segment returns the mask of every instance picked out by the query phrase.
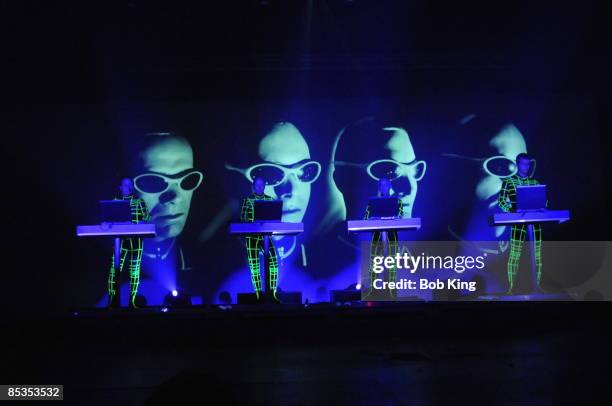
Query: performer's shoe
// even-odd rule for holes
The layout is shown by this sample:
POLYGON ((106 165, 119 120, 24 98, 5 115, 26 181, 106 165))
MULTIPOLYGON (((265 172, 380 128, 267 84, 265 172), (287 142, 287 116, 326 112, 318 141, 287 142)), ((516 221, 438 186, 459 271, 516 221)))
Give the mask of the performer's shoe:
POLYGON ((514 290, 512 287, 508 289, 506 293, 506 295, 514 295, 514 290))
POLYGON ((270 302, 276 304, 280 304, 281 302, 277 295, 277 293, 278 292, 274 291, 270 294, 270 302))
POLYGON ((120 307, 119 300, 118 302, 118 297, 115 295, 111 295, 113 296, 109 296, 109 300, 108 302, 107 309, 111 310, 116 308, 120 307))
POLYGON ((140 307, 136 305, 134 299, 131 299, 129 304, 129 308, 132 309, 139 309, 140 307))
POLYGON ((361 301, 370 301, 372 296, 372 290, 370 290, 370 291, 364 294, 362 292, 362 297, 361 301))

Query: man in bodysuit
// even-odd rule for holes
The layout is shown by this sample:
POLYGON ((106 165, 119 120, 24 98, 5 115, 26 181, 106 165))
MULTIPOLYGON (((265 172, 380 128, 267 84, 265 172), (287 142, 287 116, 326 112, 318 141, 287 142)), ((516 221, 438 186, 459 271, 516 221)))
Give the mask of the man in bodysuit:
MULTIPOLYGON (((372 285, 371 285, 374 278, 374 274, 372 265, 374 256, 375 257, 384 255, 384 249, 383 232, 379 231, 374 231, 372 237, 370 251, 369 282, 368 286, 363 287, 367 290, 367 294, 371 293, 372 285)), ((395 257, 398 251, 398 231, 386 231, 387 235, 387 256, 395 257)), ((378 197, 391 197, 391 192, 392 186, 391 181, 387 178, 380 178, 378 182, 378 197)), ((388 281, 396 282, 396 277, 397 271, 394 267, 389 269, 388 277, 388 281)), ((402 200, 398 198, 398 210, 396 214, 397 218, 403 218, 403 205, 402 200)), ((364 217, 365 221, 371 218, 371 208, 368 203, 364 217)), ((395 290, 390 290, 392 296, 396 294, 395 290)))
MULTIPOLYGON (((113 253, 109 276, 108 280, 109 308, 119 307, 118 282, 119 274, 123 269, 126 258, 129 262, 130 288, 130 300, 129 305, 133 308, 137 307, 135 303, 140 277, 140 270, 143 248, 143 238, 133 237, 128 238, 121 238, 119 269, 115 269, 115 258, 113 253)), ((126 200, 130 202, 131 222, 135 224, 149 221, 150 216, 145 203, 143 199, 134 197, 134 188, 132 179, 128 177, 123 177, 119 187, 120 195, 114 200, 126 200)))
MULTIPOLYGON (((516 156, 517 173, 504 179, 501 188, 498 199, 498 206, 505 212, 512 212, 516 211, 516 187, 527 185, 539 185, 538 181, 530 175, 530 169, 532 161, 526 153, 521 153, 516 156)), ((508 294, 512 294, 516 280, 522 248, 527 232, 527 224, 515 224, 511 226, 510 246, 510 250, 507 268, 508 282, 508 294)), ((542 231, 541 224, 536 223, 533 226, 534 235, 529 237, 533 238, 535 245, 535 255, 537 271, 537 284, 540 289, 542 266, 541 252, 542 236, 542 231)))
MULTIPOLYGON (((252 284, 258 300, 262 299, 262 285, 261 281, 259 253, 264 249, 264 236, 260 234, 250 234, 245 236, 247 252, 247 258, 250 271, 252 284)), ((240 218, 242 222, 253 222, 255 218, 255 211, 254 209, 255 201, 262 200, 275 200, 270 196, 265 194, 264 191, 266 184, 263 178, 257 177, 253 180, 252 189, 253 193, 243 199, 240 218)), ((276 297, 278 276, 278 262, 273 241, 269 239, 268 254, 268 263, 269 275, 268 286, 269 290, 272 294, 272 300, 278 302, 278 298, 276 297)))

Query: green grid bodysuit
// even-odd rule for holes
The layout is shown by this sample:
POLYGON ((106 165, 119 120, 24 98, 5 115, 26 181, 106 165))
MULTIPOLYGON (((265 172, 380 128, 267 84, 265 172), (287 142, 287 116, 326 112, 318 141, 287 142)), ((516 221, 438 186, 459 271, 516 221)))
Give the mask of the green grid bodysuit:
MULTIPOLYGON (((374 231, 372 235, 370 250, 370 260, 367 286, 361 288, 366 290, 366 296, 371 293, 372 285, 374 278, 373 265, 374 257, 384 255, 384 243, 382 240, 382 231, 374 231)), ((395 257, 398 251, 398 231, 387 231, 387 256, 391 256, 395 257)), ((387 277, 389 282, 395 282, 397 271, 395 267, 391 267, 388 271, 387 277)), ((397 218, 403 218, 403 204, 400 198, 398 201, 398 207, 397 218)), ((370 219, 371 213, 371 208, 368 203, 364 217, 364 221, 370 219)), ((396 293, 394 289, 390 290, 392 297, 396 293)))
MULTIPOLYGON (((527 224, 515 224, 511 226, 510 250, 507 268, 508 284, 508 292, 511 293, 515 285, 523 244, 525 240, 527 232, 527 224)), ((503 180, 498 199, 498 206, 505 212, 516 212, 516 187, 527 185, 539 185, 538 181, 531 177, 521 177, 516 174, 503 180)), ((542 229, 541 224, 537 223, 532 225, 534 234, 531 238, 533 238, 535 249, 535 257, 537 272, 537 281, 539 287, 540 285, 542 270, 541 245, 542 245, 542 229)))
MULTIPOLYGON (((264 236, 260 234, 250 234, 245 236, 247 252, 247 258, 250 271, 252 284, 256 294, 258 299, 262 291, 262 287, 260 269, 260 261, 259 254, 264 248, 264 236)), ((278 262, 275 248, 271 237, 269 238, 268 251, 268 260, 269 278, 268 285, 275 298, 276 296, 278 273, 278 262)), ((275 200, 271 197, 264 194, 258 195, 254 193, 243 199, 240 218, 242 222, 254 222, 255 215, 254 210, 254 203, 258 200, 275 200)))
MULTIPOLYGON (((126 258, 129 257, 128 263, 130 280, 130 305, 135 307, 135 300, 139 284, 141 263, 143 248, 143 238, 129 237, 131 238, 121 238, 119 270, 115 270, 115 259, 113 253, 108 282, 109 306, 119 306, 119 303, 114 302, 118 299, 118 284, 119 274, 123 269, 126 258)), ((117 200, 129 200, 131 211, 131 222, 136 224, 150 220, 150 215, 143 199, 129 195, 117 200)))

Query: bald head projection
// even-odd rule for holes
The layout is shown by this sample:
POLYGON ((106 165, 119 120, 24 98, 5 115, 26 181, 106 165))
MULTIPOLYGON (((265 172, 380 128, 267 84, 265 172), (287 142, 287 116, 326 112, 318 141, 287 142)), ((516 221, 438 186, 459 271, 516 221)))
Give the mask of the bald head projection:
POLYGON ((180 235, 185 225, 189 212, 193 193, 200 185, 203 177, 202 173, 193 169, 193 149, 186 139, 171 133, 152 133, 146 135, 145 142, 139 152, 139 173, 134 179, 135 188, 143 199, 150 211, 152 217, 151 221, 156 224, 157 230, 156 240, 160 241, 180 235))
MULTIPOLYGON (((516 173, 517 169, 515 158, 518 154, 527 152, 526 145, 523 135, 514 125, 510 124, 500 129, 500 131, 491 138, 489 145, 495 155, 493 157, 489 157, 483 165, 484 174, 477 184, 474 192, 479 200, 486 200, 498 195, 501 185, 501 179, 516 173)), ((493 202, 488 207, 494 207, 493 202)))
POLYGON ((290 122, 278 122, 259 141, 257 152, 259 161, 247 167, 242 167, 225 164, 228 170, 239 172, 251 183, 257 178, 262 179, 265 183, 264 193, 272 197, 283 200, 283 210, 282 221, 287 222, 302 222, 310 201, 311 185, 320 176, 321 168, 319 163, 311 159, 309 147, 305 139, 298 129, 290 122))
POLYGON ((336 221, 361 217, 365 203, 364 198, 374 195, 381 185, 379 180, 386 179, 389 181, 382 181, 382 187, 390 186, 388 193, 401 199, 404 206, 404 217, 411 217, 418 190, 418 183, 424 176, 426 169, 426 161, 418 160, 408 133, 402 127, 383 126, 371 119, 352 126, 347 127, 337 135, 333 148, 328 176, 328 181, 332 198, 330 204, 334 212, 336 221))
MULTIPOLYGON (((503 125, 478 122, 486 119, 475 116, 469 123, 463 124, 460 135, 470 139, 476 147, 473 151, 473 156, 453 153, 443 153, 444 157, 463 160, 465 162, 473 162, 472 167, 479 170, 475 172, 462 172, 467 174, 459 180, 466 190, 472 190, 474 196, 479 203, 477 211, 494 210, 497 206, 497 198, 504 178, 511 176, 517 173, 518 168, 515 161, 517 155, 527 151, 526 143, 523 135, 517 127, 511 123, 503 125), (480 140, 480 144, 474 142, 480 140)), ((500 237, 505 229, 504 225, 493 228, 488 228, 484 230, 495 230, 495 237, 500 237)), ((451 233, 465 234, 466 230, 460 230, 461 226, 453 225, 451 233)), ((530 171, 535 170, 535 160, 531 166, 530 171)))

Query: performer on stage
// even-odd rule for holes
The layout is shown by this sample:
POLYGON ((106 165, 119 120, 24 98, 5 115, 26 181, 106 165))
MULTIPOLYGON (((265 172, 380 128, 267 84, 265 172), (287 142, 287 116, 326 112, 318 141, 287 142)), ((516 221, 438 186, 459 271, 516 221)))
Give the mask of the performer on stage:
MULTIPOLYGON (((368 289, 368 294, 371 293, 372 286, 372 282, 374 278, 374 274, 372 266, 374 257, 383 255, 384 243, 382 238, 383 232, 379 231, 372 232, 372 241, 370 249, 369 283, 364 289, 368 289)), ((396 256, 398 249, 398 235, 397 231, 387 231, 387 256, 396 256)), ((387 178, 380 178, 378 182, 378 197, 391 197, 391 181, 387 178)), ((388 274, 388 281, 395 281, 397 271, 394 267, 389 269, 388 274)), ((404 213, 402 200, 398 198, 398 206, 397 217, 402 218, 404 213)), ((369 204, 367 205, 364 219, 366 220, 370 219, 371 213, 371 208, 369 204)), ((395 290, 391 290, 391 296, 395 296, 395 290)))
MULTIPOLYGON (((245 237, 246 241, 247 255, 248 263, 251 274, 251 280, 258 300, 262 299, 262 287, 260 271, 260 263, 259 254, 264 248, 264 236, 260 234, 250 234, 245 237)), ((253 193, 243 199, 240 218, 242 222, 253 222, 255 217, 254 206, 254 202, 258 200, 275 200, 270 196, 264 194, 265 182, 260 176, 253 179, 252 189, 253 193)), ((268 283, 269 289, 272 293, 272 300, 278 303, 277 293, 278 267, 278 262, 275 248, 272 240, 270 237, 268 249, 268 259, 269 279, 268 283)))
MULTIPOLYGON (((121 238, 120 253, 120 261, 119 270, 115 269, 115 259, 113 253, 110 271, 108 280, 109 308, 119 307, 119 284, 118 282, 119 274, 123 269, 126 258, 129 262, 130 288, 130 299, 129 306, 133 308, 137 308, 135 303, 140 277, 140 270, 143 248, 143 238, 129 237, 131 238, 121 238)), ((150 220, 150 216, 145 203, 143 199, 134 197, 134 187, 132 179, 128 177, 122 177, 120 187, 119 185, 120 197, 114 200, 129 200, 131 209, 131 222, 136 224, 146 222, 150 220)))
MULTIPOLYGON (((504 179, 501 188, 498 199, 498 206, 505 212, 516 212, 516 186, 537 185, 540 183, 529 174, 532 160, 526 153, 521 153, 516 156, 517 173, 504 179)), ((512 294, 514 289, 523 245, 527 231, 527 224, 514 224, 511 228, 510 250, 507 268, 508 282, 509 285, 507 293, 512 294)), ((540 290, 542 290, 540 285, 541 281, 542 267, 541 251, 542 237, 542 229, 540 224, 536 223, 533 226, 534 235, 530 237, 533 238, 535 249, 535 259, 537 271, 537 283, 540 290)))

